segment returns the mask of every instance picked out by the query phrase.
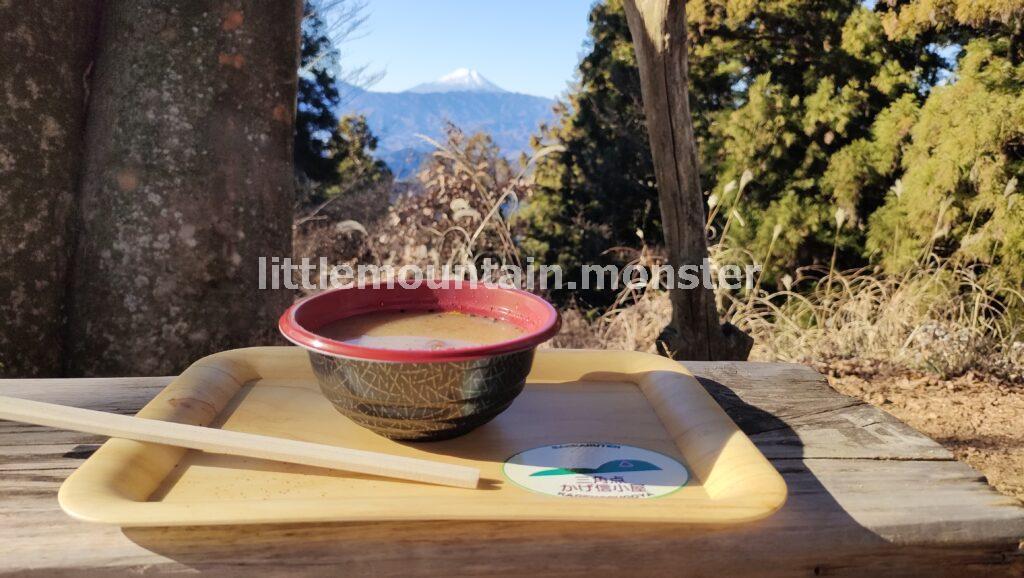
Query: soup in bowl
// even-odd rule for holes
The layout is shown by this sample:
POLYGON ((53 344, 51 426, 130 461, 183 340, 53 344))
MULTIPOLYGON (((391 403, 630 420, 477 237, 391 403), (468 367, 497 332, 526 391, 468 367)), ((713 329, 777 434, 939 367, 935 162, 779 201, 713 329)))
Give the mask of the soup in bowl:
POLYGON ((296 303, 283 314, 278 327, 287 339, 307 350, 321 390, 335 407, 356 423, 386 437, 399 440, 426 441, 454 438, 487 423, 508 407, 523 388, 537 346, 552 337, 561 326, 557 311, 542 298, 520 290, 487 285, 464 285, 460 287, 354 287, 325 292, 296 303))

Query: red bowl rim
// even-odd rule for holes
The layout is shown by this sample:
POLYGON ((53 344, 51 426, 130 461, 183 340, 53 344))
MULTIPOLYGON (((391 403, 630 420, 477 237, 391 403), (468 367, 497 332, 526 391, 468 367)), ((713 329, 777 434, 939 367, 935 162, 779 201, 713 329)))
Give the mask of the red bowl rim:
MULTIPOLYGON (((329 356, 388 362, 410 363, 463 361, 523 351, 534 348, 557 334, 561 325, 560 315, 552 305, 537 295, 518 289, 489 284, 478 283, 473 287, 466 286, 456 289, 415 289, 434 292, 461 291, 485 292, 475 295, 485 297, 476 304, 493 303, 499 292, 504 292, 506 296, 511 296, 540 313, 539 318, 527 319, 513 316, 513 312, 506 310, 491 310, 484 312, 478 308, 442 307, 443 310, 453 310, 476 314, 514 323, 526 330, 525 334, 514 339, 485 345, 435 350, 398 350, 363 347, 329 339, 303 326, 297 318, 304 308, 323 300, 336 299, 338 293, 349 291, 378 291, 379 287, 352 287, 330 290, 300 300, 287 309, 279 319, 279 329, 283 336, 292 343, 310 351, 329 356)), ((348 317, 371 312, 413 308, 418 304, 398 303, 383 307, 364 307, 349 311, 327 323, 348 317)), ((387 290, 402 291, 396 287, 387 290)))

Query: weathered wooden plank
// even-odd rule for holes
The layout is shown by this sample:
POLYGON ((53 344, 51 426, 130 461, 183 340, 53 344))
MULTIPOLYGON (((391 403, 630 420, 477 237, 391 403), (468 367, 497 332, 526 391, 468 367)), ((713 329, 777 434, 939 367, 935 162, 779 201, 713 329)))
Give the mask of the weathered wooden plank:
MULTIPOLYGON (((249 574, 251 568, 294 575, 333 573, 386 575, 511 573, 576 574, 629 569, 636 574, 701 574, 749 572, 765 576, 804 574, 851 575, 878 572, 888 575, 1004 575, 1024 572, 1017 545, 1024 534, 1024 511, 1011 499, 992 491, 977 472, 934 451, 935 444, 877 409, 833 392, 821 376, 804 367, 785 364, 687 364, 778 466, 790 487, 790 500, 780 513, 759 524, 717 531, 667 530, 663 527, 604 525, 453 523, 321 525, 129 530, 85 524, 66 518, 54 499, 59 484, 95 446, 96 439, 71 433, 56 437, 42 429, 0 424, 0 572, 36 572, 47 575, 88 573, 100 568, 128 572, 214 572, 227 575, 249 574)), ((147 380, 65 380, 52 389, 0 381, 0 392, 54 402, 133 413, 168 381, 167 377, 147 380)))
MULTIPOLYGON (((773 462, 781 471, 799 475, 792 476, 800 485, 790 487, 791 491, 807 491, 812 499, 798 501, 799 510, 806 513, 810 501, 814 511, 830 511, 849 517, 849 527, 855 525, 888 542, 909 545, 952 545, 969 541, 994 544, 1009 537, 1024 537, 1024 511, 1016 500, 991 489, 977 471, 960 462, 888 460, 809 459, 805 460, 778 460, 773 462)), ((817 527, 814 521, 796 527, 817 527)), ((780 520, 789 527, 794 520, 780 520)))
POLYGON ((751 438, 768 458, 839 458, 941 460, 953 461, 953 455, 939 444, 916 431, 889 414, 853 398, 838 393, 829 386, 824 376, 805 366, 794 364, 768 363, 727 364, 699 362, 685 362, 686 366, 698 375, 700 381, 751 438))
POLYGON ((4 395, 107 411, 134 412, 163 389, 171 381, 172 377, 132 377, 126 378, 38 379, 0 379, 0 390, 4 395))
POLYGON ((687 362, 681 362, 695 374, 726 411, 735 413, 734 421, 748 434, 771 430, 784 426, 789 419, 799 416, 807 416, 864 404, 859 400, 840 394, 831 388, 823 376, 807 366, 797 364, 752 362, 748 363, 687 362))
POLYGON ((948 450, 932 440, 922 436, 892 416, 867 405, 858 405, 831 412, 791 418, 787 427, 749 435, 768 459, 777 458, 781 459, 808 458, 923 460, 953 461, 954 457, 948 450))
MULTIPOLYGON (((0 539, 15 555, 3 563, 11 569, 83 570, 114 567, 126 571, 179 571, 194 570, 239 573, 258 564, 263 569, 279 569, 302 574, 336 568, 353 575, 404 575, 454 573, 570 574, 627 568, 639 575, 666 573, 685 575, 687 569, 700 569, 700 574, 747 571, 762 577, 817 573, 853 576, 872 568, 890 575, 952 575, 972 571, 1008 572, 1022 568, 1018 559, 1008 557, 1000 539, 990 541, 982 520, 947 547, 918 541, 919 536, 908 535, 902 540, 886 540, 864 526, 871 516, 884 516, 877 506, 857 520, 846 510, 859 504, 839 504, 819 488, 818 479, 831 465, 816 464, 815 473, 795 466, 785 473, 795 499, 778 515, 762 523, 734 530, 698 532, 642 526, 603 525, 450 523, 265 526, 254 528, 119 529, 73 522, 52 509, 16 512, 11 519, 0 518, 0 539), (14 528, 13 523, 30 513, 37 522, 28 527, 14 528), (40 552, 41 542, 50 546, 40 552)), ((920 472, 904 469, 905 481, 912 482, 920 472)), ((846 483, 864 483, 864 477, 853 476, 846 483)), ((908 462, 890 462, 895 469, 905 468, 908 462)), ((915 487, 903 489, 903 495, 918 491, 915 487)))

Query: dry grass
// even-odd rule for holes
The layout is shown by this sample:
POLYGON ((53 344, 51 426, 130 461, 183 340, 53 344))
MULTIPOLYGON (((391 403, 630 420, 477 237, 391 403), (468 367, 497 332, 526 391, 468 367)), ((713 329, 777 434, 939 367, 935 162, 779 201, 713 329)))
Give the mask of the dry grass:
MULTIPOLYGON (((843 372, 864 375, 901 368, 948 379, 972 373, 1017 383, 1024 382, 1024 327, 1020 315, 1024 307, 1022 295, 1011 287, 986 285, 972 269, 934 260, 930 265, 901 276, 886 275, 874 269, 832 273, 801 270, 785 289, 718 293, 725 318, 755 338, 752 359, 808 363, 821 369, 842 368, 843 372)), ((655 340, 670 317, 670 305, 666 291, 650 290, 626 295, 618 306, 599 316, 588 318, 586 313, 572 308, 565 312, 566 326, 555 345, 566 347, 602 347, 656 352, 655 340)))
POLYGON ((932 259, 929 264, 901 276, 887 275, 875 269, 815 276, 800 272, 790 287, 772 293, 760 291, 752 298, 735 304, 730 313, 733 322, 755 336, 757 358, 828 364, 852 359, 863 364, 881 364, 932 373, 946 380, 972 371, 1019 382, 1024 374, 1024 345, 1021 341, 1020 315, 1024 299, 1014 288, 984 283, 972 268, 932 259))

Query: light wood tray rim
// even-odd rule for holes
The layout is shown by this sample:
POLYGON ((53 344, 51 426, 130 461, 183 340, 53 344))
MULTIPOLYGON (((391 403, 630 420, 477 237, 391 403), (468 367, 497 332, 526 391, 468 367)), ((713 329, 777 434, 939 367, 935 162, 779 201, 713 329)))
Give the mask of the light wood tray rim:
MULTIPOLYGON (((788 491, 781 476, 682 364, 656 355, 636 352, 540 349, 528 382, 541 383, 588 381, 632 381, 644 393, 693 474, 707 491, 706 499, 681 502, 679 507, 666 507, 667 499, 629 500, 629 507, 608 506, 609 500, 548 498, 547 506, 513 515, 498 514, 477 503, 431 513, 387 509, 388 496, 347 502, 312 500, 275 500, 270 501, 170 503, 146 501, 155 489, 153 478, 163 479, 188 450, 118 439, 109 440, 64 482, 57 497, 63 510, 78 520, 131 527, 150 526, 448 520, 475 521, 568 521, 574 519, 569 502, 577 504, 579 519, 639 523, 671 523, 693 525, 724 525, 751 522, 771 515, 784 505, 788 491)), ((138 416, 208 426, 243 385, 262 379, 285 379, 299 372, 310 373, 307 355, 295 347, 262 347, 225 351, 198 360, 141 410, 138 416)), ((433 487, 424 485, 426 494, 433 487)))

